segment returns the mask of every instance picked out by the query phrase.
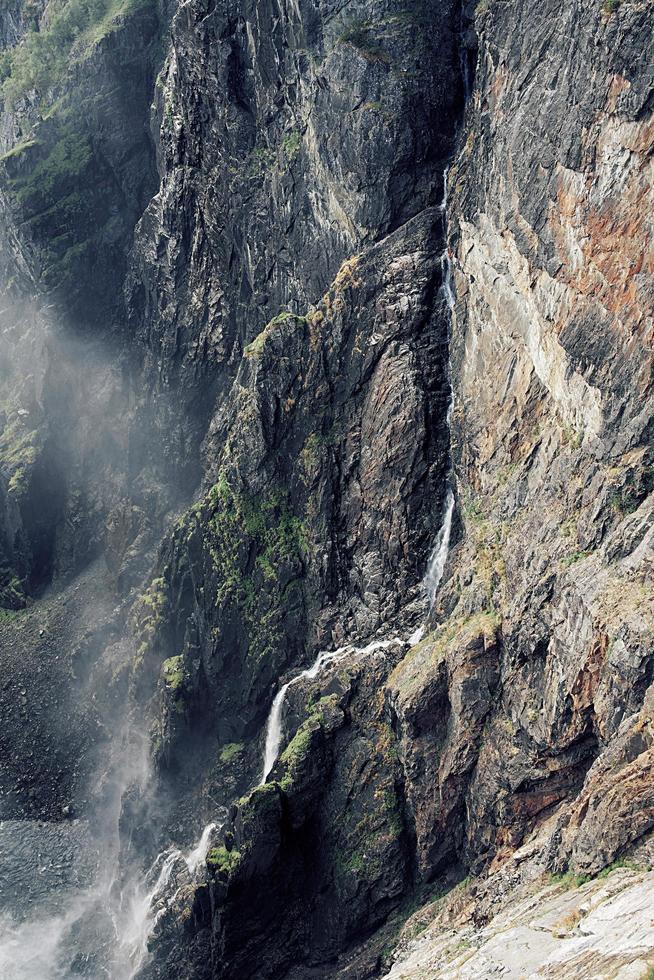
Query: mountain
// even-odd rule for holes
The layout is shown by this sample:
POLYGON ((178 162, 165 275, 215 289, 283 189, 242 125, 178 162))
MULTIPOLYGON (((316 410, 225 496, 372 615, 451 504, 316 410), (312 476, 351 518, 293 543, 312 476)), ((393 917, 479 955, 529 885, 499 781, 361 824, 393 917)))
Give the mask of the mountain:
POLYGON ((0 11, 0 611, 0 974, 20 980, 110 976, 113 980, 277 980, 469 977, 646 978, 654 961, 651 903, 654 853, 654 401, 652 394, 654 299, 654 8, 649 0, 478 0, 7 0, 0 11))

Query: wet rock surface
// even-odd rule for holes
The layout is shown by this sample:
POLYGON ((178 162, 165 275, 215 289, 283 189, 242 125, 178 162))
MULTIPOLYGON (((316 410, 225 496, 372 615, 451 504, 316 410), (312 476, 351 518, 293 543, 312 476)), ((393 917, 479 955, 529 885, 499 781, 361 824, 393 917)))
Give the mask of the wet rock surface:
MULTIPOLYGON (((104 834, 97 812, 116 810, 122 848, 110 852, 118 867, 131 847, 143 868, 145 915, 121 979, 453 977, 520 976, 639 977, 653 957, 650 922, 654 657, 652 391, 652 8, 645 0, 593 4, 402 2, 117 1, 71 43, 67 69, 2 100, 0 180, 0 645, 0 837, 18 835, 16 858, 50 840, 62 863, 46 857, 27 903, 82 889, 95 859, 85 826, 104 834), (421 584, 450 490, 456 498, 449 557, 430 611, 421 584), (282 703, 279 751, 264 786, 260 782, 268 713, 278 690, 302 671, 282 703), (148 779, 116 778, 132 762, 124 733, 134 724, 149 747, 148 779), (206 866, 197 876, 182 853, 210 822, 206 866), (339 654, 309 676, 305 669, 327 649, 339 654)), ((55 9, 16 0, 0 10, 0 47, 10 49, 36 24, 47 34, 55 9)), ((94 914, 81 921, 75 975, 92 976, 113 934, 94 914)), ((8 860, 6 904, 17 915, 21 876, 8 860)), ((42 956, 56 956, 58 927, 48 932, 42 956)))

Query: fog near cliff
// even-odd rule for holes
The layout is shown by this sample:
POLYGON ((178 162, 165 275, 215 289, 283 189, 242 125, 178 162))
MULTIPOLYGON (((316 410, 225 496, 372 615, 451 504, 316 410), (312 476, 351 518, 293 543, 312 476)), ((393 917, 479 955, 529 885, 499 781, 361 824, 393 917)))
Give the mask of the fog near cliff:
POLYGON ((134 400, 118 350, 60 327, 52 311, 41 312, 29 304, 6 304, 0 315, 0 432, 5 463, 0 478, 2 565, 12 586, 15 606, 0 619, 0 656, 5 677, 2 739, 5 758, 0 780, 0 976, 20 980, 60 980, 82 976, 129 980, 146 957, 146 942, 153 916, 150 899, 160 868, 146 875, 155 854, 154 842, 142 835, 137 841, 121 832, 126 802, 136 826, 139 812, 157 826, 146 715, 136 716, 129 707, 129 664, 133 655, 127 617, 136 584, 152 560, 145 540, 138 548, 121 527, 121 516, 136 506, 130 476, 137 482, 144 463, 129 447, 134 400), (134 547, 133 568, 120 568, 130 544, 134 547))

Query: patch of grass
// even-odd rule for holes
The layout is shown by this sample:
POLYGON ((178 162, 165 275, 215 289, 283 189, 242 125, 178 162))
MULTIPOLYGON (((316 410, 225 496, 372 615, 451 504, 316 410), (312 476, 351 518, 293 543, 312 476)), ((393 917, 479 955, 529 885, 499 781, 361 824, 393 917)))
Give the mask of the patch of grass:
POLYGON ((578 888, 592 880, 590 876, 582 874, 576 874, 571 871, 558 874, 552 874, 550 879, 551 883, 561 885, 566 889, 578 888))
POLYGON ((248 494, 233 487, 223 474, 206 497, 192 508, 188 524, 180 533, 197 531, 202 538, 204 550, 211 563, 215 605, 237 608, 249 639, 248 660, 260 662, 275 654, 277 644, 281 642, 284 616, 288 620, 293 598, 293 590, 299 590, 308 546, 306 523, 291 510, 287 491, 280 487, 261 495, 248 494))
POLYGON ((392 61, 390 55, 379 45, 374 36, 374 25, 369 21, 358 18, 345 23, 342 31, 337 40, 337 44, 347 44, 354 48, 364 58, 370 62, 377 62, 389 65, 392 61))
POLYGON ((19 99, 32 92, 42 98, 63 78, 70 64, 83 59, 90 48, 113 30, 120 18, 136 12, 139 8, 152 5, 153 0, 51 0, 48 9, 48 16, 41 25, 35 24, 16 47, 4 51, 0 56, 0 77, 2 96, 6 104, 11 107, 19 99))
POLYGON ((417 691, 433 677, 439 667, 445 660, 449 649, 459 645, 464 646, 476 636, 483 636, 488 639, 494 636, 501 622, 499 617, 494 611, 490 610, 462 618, 449 620, 427 635, 422 641, 411 648, 390 674, 388 681, 389 686, 398 688, 405 696, 417 691))
MULTIPOLYGON (((276 156, 275 152, 267 147, 255 147, 251 152, 248 159, 247 170, 247 177, 254 179, 259 179, 265 176, 272 171, 275 164, 276 156)), ((240 169, 236 168, 234 172, 234 176, 240 173, 240 169)))
POLYGON ((250 358, 257 356, 261 354, 265 345, 266 341, 274 330, 282 324, 292 323, 298 328, 304 328, 307 322, 307 318, 287 311, 282 311, 269 321, 263 329, 256 337, 253 341, 244 348, 244 356, 250 358))
POLYGON ((572 425, 564 424, 562 427, 562 441, 564 445, 568 445, 571 449, 576 450, 581 446, 584 436, 584 431, 575 429, 572 425))
POLYGON ((12 414, 0 434, 0 464, 8 480, 8 492, 15 496, 20 496, 27 488, 30 470, 38 458, 40 447, 40 438, 37 431, 29 428, 23 421, 19 414, 12 414))
POLYGON ((165 580, 161 577, 152 581, 147 589, 139 598, 135 604, 132 615, 132 623, 137 642, 137 655, 139 659, 143 657, 153 643, 160 625, 164 618, 167 607, 167 597, 165 589, 165 580))
POLYGON ((596 877, 600 880, 607 878, 612 872, 623 868, 635 871, 639 871, 643 869, 634 861, 628 858, 618 858, 599 872, 596 877))
POLYGON ((222 747, 220 754, 220 761, 225 764, 228 764, 235 760, 242 752, 244 747, 242 743, 229 743, 222 747))
POLYGON ((561 565, 566 568, 567 568, 588 557, 592 552, 590 551, 580 551, 572 554, 566 557, 561 560, 561 565))
POLYGON ((282 145, 285 155, 289 161, 293 160, 297 155, 301 146, 302 136, 300 130, 294 130, 291 133, 284 137, 282 145))
POLYGON ((603 0, 602 11, 605 15, 610 16, 614 13, 617 12, 621 5, 621 0, 603 0))
POLYGON ((330 711, 336 707, 338 699, 337 694, 323 696, 311 709, 311 713, 302 724, 280 757, 280 762, 284 767, 285 771, 280 783, 281 790, 288 793, 293 787, 310 752, 317 735, 325 727, 330 711))
POLYGON ((26 206, 33 212, 46 206, 52 201, 55 190, 59 195, 65 187, 72 191, 76 190, 76 183, 91 162, 92 152, 88 137, 70 128, 64 131, 52 149, 45 158, 35 165, 29 174, 12 179, 10 183, 11 190, 19 204, 26 206))
POLYGON ((633 513, 639 506, 638 501, 635 497, 635 493, 634 489, 627 486, 621 489, 610 492, 608 499, 611 507, 615 512, 623 516, 633 513))

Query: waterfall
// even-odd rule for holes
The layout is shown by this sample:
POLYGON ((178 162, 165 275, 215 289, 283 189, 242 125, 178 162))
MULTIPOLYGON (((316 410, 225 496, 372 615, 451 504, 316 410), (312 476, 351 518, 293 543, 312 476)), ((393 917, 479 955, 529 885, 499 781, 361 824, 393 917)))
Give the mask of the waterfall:
MULTIPOLYGON (((324 667, 349 653, 355 655, 366 655, 377 649, 385 648, 396 642, 413 646, 423 638, 425 626, 421 624, 406 640, 396 637, 389 640, 374 641, 364 647, 347 646, 334 651, 321 651, 312 665, 281 687, 274 698, 267 721, 262 777, 259 785, 265 784, 278 758, 282 739, 282 722, 283 710, 288 690, 302 679, 315 679, 324 667)), ((455 504, 452 467, 450 458, 446 478, 447 489, 441 522, 422 585, 428 601, 428 611, 432 609, 439 586, 443 576, 448 555, 455 504)), ((440 291, 448 311, 449 328, 455 301, 452 279, 452 267, 448 248, 440 256, 442 276, 440 291)), ((447 208, 447 185, 448 171, 446 167, 443 175, 444 191, 439 209, 444 215, 447 208)), ((453 406, 450 381, 450 395, 446 417, 448 433, 450 429, 453 406)), ((448 360, 448 380, 451 373, 448 360)))
MULTIPOLYGON (((429 560, 426 574, 422 584, 428 600, 428 609, 432 609, 439 586, 443 576, 448 556, 455 502, 452 465, 450 457, 446 478, 447 491, 442 514, 441 525, 429 560)), ((442 283, 440 288, 448 311, 449 323, 447 327, 451 327, 452 314, 455 304, 455 298, 452 283, 452 267, 448 248, 441 255, 442 283)), ((451 434, 451 425, 453 402, 450 379, 450 397, 446 416, 447 432, 451 434)), ((445 186, 443 206, 444 211, 447 201, 447 169, 444 176, 445 186)), ((422 636, 424 629, 420 628, 412 637, 417 643, 422 636)), ((451 379, 451 367, 448 359, 448 374, 451 379)))
POLYGON ((438 588, 442 579, 448 555, 452 521, 455 501, 452 489, 448 487, 443 514, 442 522, 429 562, 423 585, 427 596, 430 611, 433 605, 438 588))
POLYGON ((447 185, 449 169, 450 168, 446 167, 443 173, 443 197, 441 202, 438 207, 440 212, 444 214, 446 213, 448 201, 447 194, 447 185))
POLYGON ((185 858, 185 862, 192 877, 195 877, 198 870, 203 864, 208 852, 212 834, 220 828, 216 823, 210 822, 204 829, 197 845, 185 858))
POLYGON ((315 679, 323 668, 342 659, 346 656, 366 656, 379 650, 386 649, 395 643, 406 643, 399 636, 386 639, 372 641, 364 647, 358 647, 351 645, 345 646, 333 651, 321 651, 312 665, 281 687, 273 701, 266 725, 266 735, 263 770, 260 785, 265 784, 278 757, 282 738, 282 714, 287 693, 290 687, 304 679, 315 679))
POLYGON ((124 965, 123 972, 116 973, 115 980, 132 980, 146 963, 149 955, 148 942, 161 917, 175 900, 177 890, 168 898, 167 893, 173 873, 181 873, 195 880, 206 859, 212 836, 221 828, 213 822, 205 826, 196 845, 187 854, 178 848, 172 847, 163 851, 156 857, 143 881, 138 881, 127 896, 122 896, 120 913, 114 919, 116 933, 120 938, 119 958, 124 965))
POLYGON ((263 771, 260 786, 265 783, 277 759, 281 743, 282 733, 281 723, 283 707, 287 692, 291 686, 303 679, 314 679, 327 664, 341 658, 347 648, 342 648, 332 652, 320 652, 311 667, 302 672, 290 681, 283 685, 275 697, 267 720, 263 771))

